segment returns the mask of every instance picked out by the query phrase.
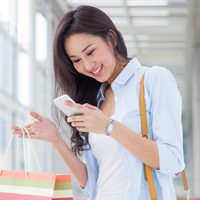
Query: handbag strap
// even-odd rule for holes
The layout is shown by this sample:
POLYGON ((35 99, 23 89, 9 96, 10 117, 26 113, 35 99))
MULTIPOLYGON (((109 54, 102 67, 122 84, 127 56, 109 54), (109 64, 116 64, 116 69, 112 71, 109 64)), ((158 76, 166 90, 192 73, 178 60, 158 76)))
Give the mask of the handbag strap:
POLYGON ((190 200, 190 190, 188 184, 186 173, 186 172, 185 168, 181 173, 181 174, 183 185, 184 190, 186 197, 187 200, 190 200))
MULTIPOLYGON (((22 147, 23 145, 23 149, 24 163, 24 167, 25 175, 27 178, 28 173, 27 166, 27 160, 26 155, 25 142, 24 137, 25 139, 25 133, 23 129, 24 128, 18 127, 20 128, 22 132, 23 143, 22 147)), ((11 146, 12 140, 13 142, 14 135, 12 134, 11 136, 5 152, 3 156, 3 157, 2 161, 0 165, 0 174, 2 174, 2 172, 3 164, 4 164, 7 157, 8 156, 8 152, 11 146)))
MULTIPOLYGON (((144 75, 143 73, 140 83, 140 108, 141 120, 141 124, 142 136, 148 139, 148 130, 147 126, 146 109, 145 100, 144 95, 145 97, 144 86, 144 75)), ((153 200, 157 200, 157 197, 155 185, 153 177, 152 168, 144 164, 144 170, 145 178, 148 182, 149 189, 151 198, 153 200)), ((184 190, 184 191, 186 194, 187 200, 191 199, 190 198, 190 190, 188 186, 188 183, 185 168, 181 173, 184 190)))
MULTIPOLYGON (((140 83, 140 108, 141 122, 141 126, 142 136, 148 139, 148 130, 147 125, 146 108, 144 94, 144 75, 143 73, 140 83)), ((156 189, 155 185, 154 180, 152 169, 151 167, 144 164, 144 169, 145 179, 147 180, 149 188, 151 200, 157 200, 157 196, 156 189)))
MULTIPOLYGON (((27 161, 26 153, 25 136, 25 132, 30 140, 31 138, 30 133, 28 131, 25 127, 21 127, 19 126, 20 130, 21 128, 23 143, 23 148, 24 164, 24 168, 26 177, 28 176, 27 161)), ((13 142, 14 135, 12 134, 11 136, 5 152, 3 156, 3 159, 1 160, 0 167, 0 175, 1 175, 3 167, 3 163, 4 164, 6 159, 8 155, 8 152, 11 146, 12 140, 13 142)), ((35 160, 36 163, 39 170, 42 171, 39 163, 37 155, 33 146, 32 147, 32 143, 30 143, 30 146, 34 156, 35 160)))

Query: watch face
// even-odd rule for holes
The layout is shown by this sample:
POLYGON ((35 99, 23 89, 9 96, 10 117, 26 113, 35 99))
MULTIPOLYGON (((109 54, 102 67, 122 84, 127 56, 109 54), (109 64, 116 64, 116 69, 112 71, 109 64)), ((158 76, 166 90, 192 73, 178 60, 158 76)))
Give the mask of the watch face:
POLYGON ((106 133, 107 135, 111 135, 112 131, 114 127, 114 120, 110 120, 110 121, 107 128, 106 133))

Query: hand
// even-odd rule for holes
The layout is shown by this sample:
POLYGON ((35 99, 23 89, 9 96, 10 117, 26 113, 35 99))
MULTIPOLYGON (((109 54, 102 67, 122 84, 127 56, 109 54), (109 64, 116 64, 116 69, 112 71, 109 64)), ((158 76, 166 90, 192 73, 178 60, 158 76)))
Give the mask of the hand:
MULTIPOLYGON (((42 116, 35 112, 30 112, 30 115, 36 119, 33 123, 25 125, 25 127, 28 131, 32 139, 38 139, 48 141, 54 143, 55 143, 60 139, 60 135, 56 126, 53 122, 46 118, 42 116)), ((22 132, 19 126, 15 125, 14 125, 11 127, 12 133, 20 137, 24 137, 23 136, 22 132)), ((27 133, 26 135, 25 133, 25 137, 28 137, 27 133)))
POLYGON ((109 119, 101 110, 96 107, 86 103, 87 104, 82 104, 74 103, 70 101, 66 101, 65 103, 66 105, 80 110, 83 114, 81 115, 74 115, 70 117, 69 116, 67 120, 69 123, 70 121, 72 126, 77 128, 78 131, 83 132, 92 132, 101 134, 105 134, 106 132, 106 130, 109 119))

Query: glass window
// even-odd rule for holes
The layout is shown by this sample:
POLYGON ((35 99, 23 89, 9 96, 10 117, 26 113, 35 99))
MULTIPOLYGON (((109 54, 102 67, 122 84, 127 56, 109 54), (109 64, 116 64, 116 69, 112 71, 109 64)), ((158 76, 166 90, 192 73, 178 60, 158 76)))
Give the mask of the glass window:
POLYGON ((5 143, 6 137, 5 139, 6 133, 5 135, 6 129, 5 124, 5 120, 4 116, 5 112, 3 108, 4 107, 0 107, 0 150, 1 154, 4 152, 5 148, 5 143))
POLYGON ((9 11, 10 11, 9 7, 10 1, 8 0, 4 1, 6 0, 0 0, 0 6, 1 4, 0 9, 0 27, 5 30, 8 30, 9 28, 9 13, 10 15, 9 11))
POLYGON ((21 103, 26 106, 30 106, 31 104, 31 100, 30 98, 31 94, 30 89, 31 91, 30 74, 30 60, 28 56, 25 52, 21 51, 18 54, 18 62, 17 79, 17 98, 20 102, 21 103))
POLYGON ((14 69, 16 68, 16 65, 14 65, 15 61, 15 52, 13 46, 13 44, 10 37, 3 32, 0 32, 0 90, 4 91, 5 93, 10 95, 12 96, 14 90, 13 87, 14 84, 13 83, 14 79, 13 78, 14 69))
POLYGON ((29 45, 30 27, 31 26, 30 23, 30 0, 18 0, 17 11, 17 39, 18 43, 22 45, 23 49, 28 50, 29 45))
MULTIPOLYGON (((0 106, 0 161, 4 155, 8 144, 8 142, 11 136, 10 127, 12 119, 11 121, 11 115, 6 108, 7 107, 0 106)), ((2 169, 11 169, 13 166, 13 156, 12 154, 14 146, 11 144, 10 148, 7 155, 4 163, 0 163, 2 164, 2 169)))
POLYGON ((36 42, 35 46, 36 46, 35 50, 36 60, 40 62, 45 61, 47 58, 47 21, 45 17, 39 12, 37 12, 36 15, 36 34, 35 32, 36 38, 36 42))
POLYGON ((3 80, 4 76, 4 72, 3 74, 4 69, 3 64, 4 66, 4 61, 3 57, 4 53, 3 55, 4 50, 3 52, 4 42, 4 36, 3 32, 0 31, 0 90, 3 90, 4 84, 4 78, 3 80))

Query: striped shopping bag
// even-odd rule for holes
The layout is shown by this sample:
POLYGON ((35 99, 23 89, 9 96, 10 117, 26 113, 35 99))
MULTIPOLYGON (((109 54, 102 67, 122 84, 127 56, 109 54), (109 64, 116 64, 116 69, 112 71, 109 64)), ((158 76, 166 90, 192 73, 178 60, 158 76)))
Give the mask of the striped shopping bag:
MULTIPOLYGON (((25 128, 22 128, 23 136, 24 163, 25 171, 3 170, 2 167, 4 163, 8 153, 9 148, 13 139, 13 134, 11 137, 5 153, 2 160, 0 164, 0 200, 73 200, 73 194, 72 189, 71 176, 67 174, 57 174, 37 172, 29 172, 27 168, 26 157, 25 142, 24 133, 26 132, 30 140, 30 136, 28 132, 25 128)), ((38 161, 37 156, 31 144, 32 150, 34 154, 37 165, 40 170, 41 168, 38 161)))
POLYGON ((56 180, 54 189, 53 200, 73 200, 72 184, 71 180, 71 176, 69 175, 56 175, 56 180))
POLYGON ((8 171, 2 170, 0 176, 0 200, 56 200, 71 200, 73 199, 71 179, 70 175, 59 175, 47 173, 40 173, 28 172, 28 173, 17 171, 8 171))

